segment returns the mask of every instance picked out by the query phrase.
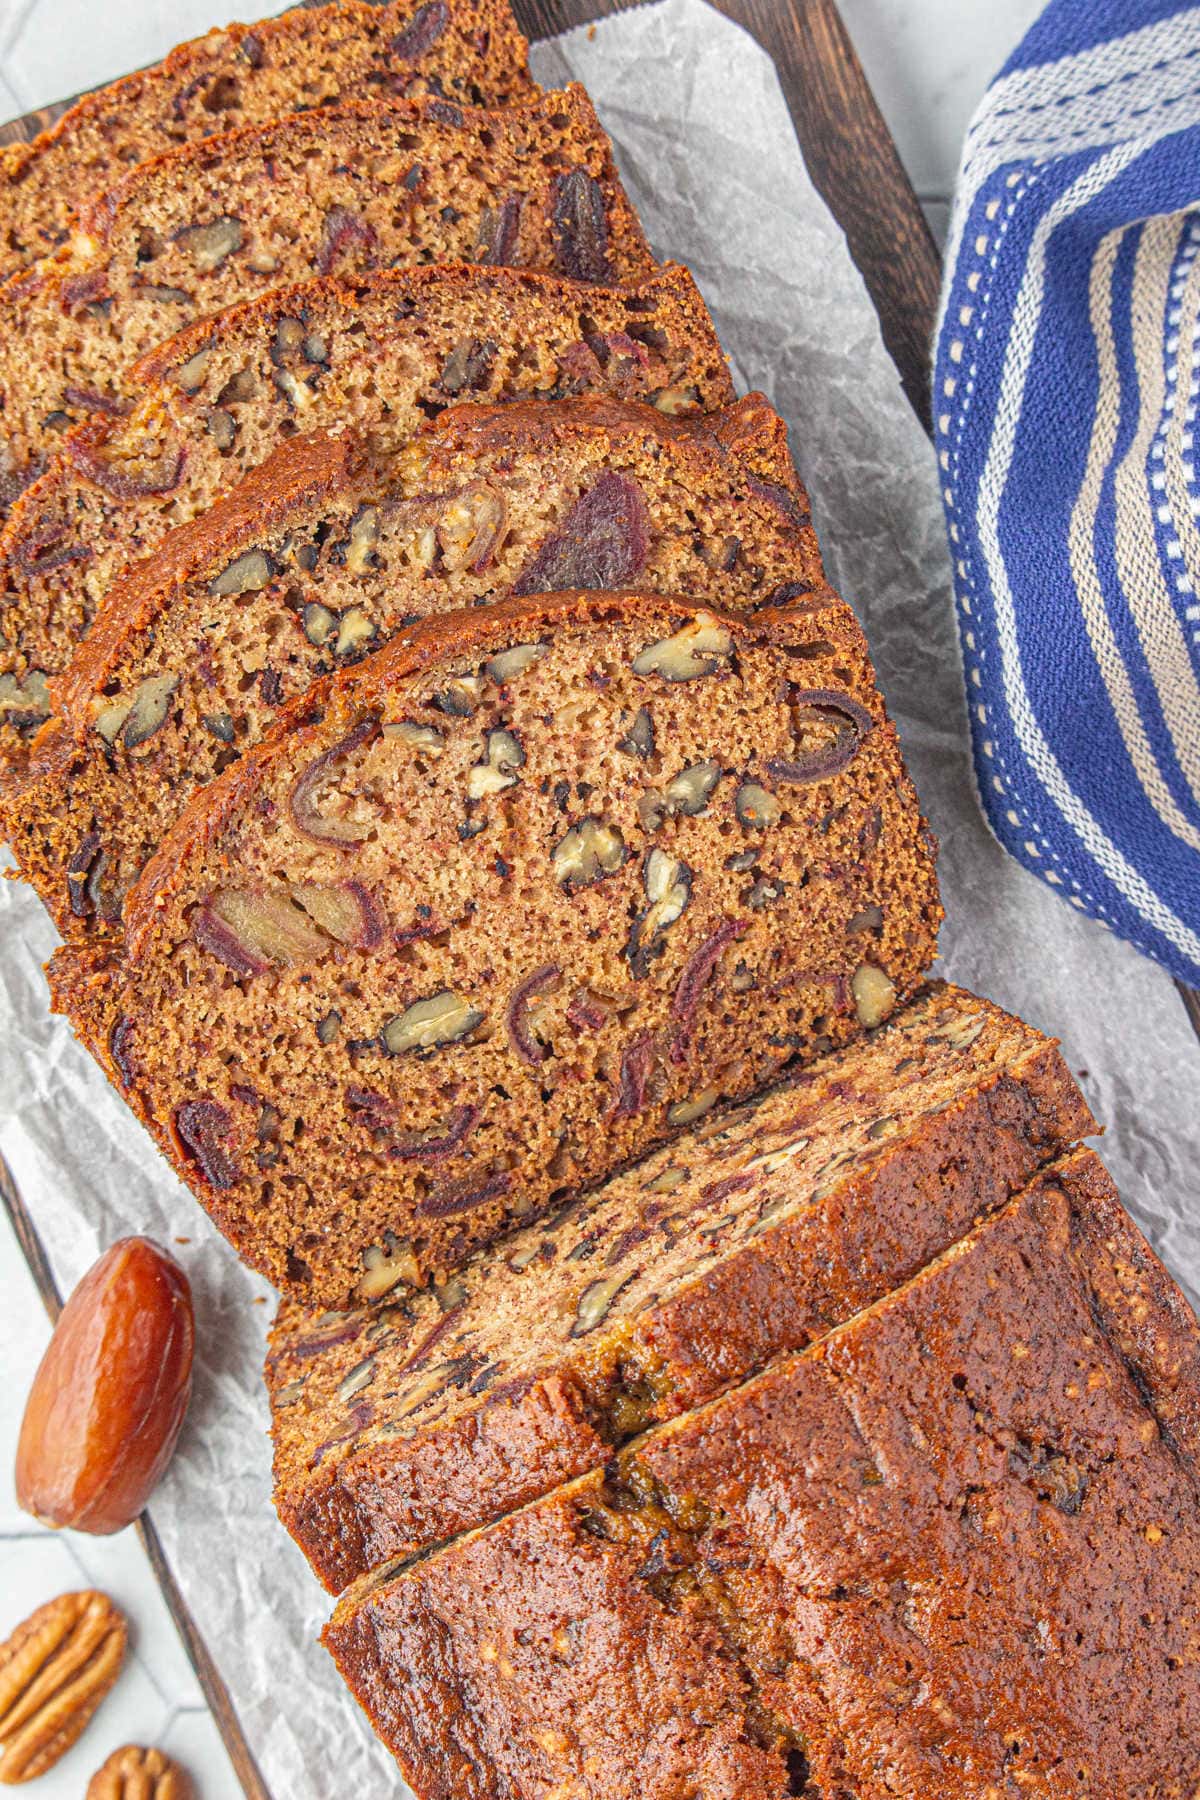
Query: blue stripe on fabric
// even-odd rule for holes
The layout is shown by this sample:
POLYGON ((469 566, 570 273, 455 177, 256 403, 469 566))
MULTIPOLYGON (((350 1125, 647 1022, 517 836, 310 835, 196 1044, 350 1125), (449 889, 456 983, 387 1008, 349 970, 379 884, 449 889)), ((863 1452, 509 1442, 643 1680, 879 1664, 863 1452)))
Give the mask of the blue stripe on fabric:
POLYGON ((1076 0, 1052 0, 1000 72, 1002 76, 1051 63, 1081 53, 1149 26, 1194 10, 1179 0, 1090 0, 1083 6, 1076 0))
MULTIPOLYGON (((1000 539, 1014 594, 1024 674, 1034 712, 1075 792, 1142 875, 1183 918, 1200 929, 1197 859, 1159 819, 1135 778, 1076 604, 1065 535, 1082 477, 1097 394, 1095 352, 1086 329, 1091 254, 1107 230, 1157 211, 1174 211, 1194 197, 1200 134, 1190 132, 1148 151, 1103 194, 1061 227, 1048 248, 1046 290, 1015 455, 1000 513, 1000 539), (1081 694, 1090 695, 1084 727, 1078 717, 1081 694)), ((1200 966, 1181 954, 1108 880, 1050 804, 1005 711, 995 614, 982 559, 968 539, 990 445, 986 413, 972 431, 970 409, 976 388, 989 392, 998 384, 1007 330, 985 333, 980 367, 971 369, 979 344, 956 328, 960 305, 972 303, 966 278, 973 261, 966 248, 953 278, 935 376, 935 411, 948 406, 952 428, 942 436, 951 458, 954 514, 964 519, 958 548, 969 574, 959 585, 973 613, 962 620, 966 666, 980 683, 969 695, 980 787, 997 835, 1026 866, 1043 875, 1057 864, 1061 881, 1080 901, 1191 981, 1200 978, 1200 966), (963 362, 954 364, 949 347, 964 344, 963 362), (942 393, 948 375, 957 385, 952 399, 942 393)), ((1007 322, 1020 290, 1033 235, 1046 211, 1096 158, 1083 152, 1019 180, 1005 223, 1007 237, 998 268, 989 271, 985 314, 1007 322)), ((1195 820, 1195 803, 1169 749, 1153 683, 1136 649, 1121 597, 1109 578, 1104 597, 1167 785, 1186 815, 1195 820)), ((1114 286, 1114 318, 1124 385, 1121 452, 1136 430, 1136 377, 1128 347, 1128 304, 1137 232, 1121 249, 1114 286)), ((1007 171, 1000 171, 978 197, 962 240, 965 248, 997 231, 987 206, 1012 194, 1007 171)), ((1097 563, 1102 572, 1112 548, 1102 540, 1114 517, 1111 471, 1097 529, 1097 563)))

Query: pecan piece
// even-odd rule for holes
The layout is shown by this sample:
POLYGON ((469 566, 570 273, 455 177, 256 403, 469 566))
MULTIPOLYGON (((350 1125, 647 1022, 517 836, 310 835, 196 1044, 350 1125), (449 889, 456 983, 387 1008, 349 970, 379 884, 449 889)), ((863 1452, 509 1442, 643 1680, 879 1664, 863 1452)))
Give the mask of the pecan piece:
POLYGON ((192 258, 199 273, 206 274, 215 272, 230 254, 234 253, 242 246, 244 235, 242 223, 236 216, 226 215, 206 224, 188 227, 176 233, 176 241, 192 258))
POLYGON ((484 1021, 485 1013, 448 989, 414 1003, 386 1023, 382 1033, 383 1045, 390 1055, 433 1050, 461 1040, 484 1021))
POLYGON ((869 1029, 878 1025, 889 1016, 894 1008, 897 996, 894 984, 884 970, 873 964, 863 963, 855 970, 850 983, 856 1014, 861 1024, 869 1029))
POLYGON ((502 686, 513 680, 539 659, 546 654, 549 645, 539 642, 515 645, 498 653, 485 664, 486 673, 493 681, 502 686))
POLYGON ((477 391, 486 384, 498 347, 497 343, 491 340, 464 339, 458 343, 448 356, 443 367, 438 384, 446 395, 456 395, 464 390, 477 391))
POLYGON ((583 1336, 593 1330, 604 1321, 614 1300, 622 1288, 635 1278, 638 1271, 634 1270, 595 1280, 584 1289, 577 1304, 576 1318, 571 1330, 571 1337, 583 1336))
POLYGON ((21 734, 35 730, 50 714, 50 701, 48 683, 45 671, 31 669, 22 679, 9 675, 0 676, 0 719, 21 734))
POLYGON ((570 829, 552 852, 551 865, 557 881, 569 891, 592 884, 618 871, 626 860, 627 852, 620 830, 593 816, 587 816, 570 829))
POLYGON ((778 823, 782 815, 782 808, 776 796, 753 781, 744 781, 735 795, 735 809, 739 822, 748 829, 762 831, 778 823))
POLYGON ((85 1800, 184 1800, 189 1790, 186 1778, 179 1766, 157 1749, 125 1744, 114 1752, 89 1780, 85 1800))
POLYGON ((487 566, 507 533, 507 505, 503 494, 483 482, 462 491, 447 502, 436 528, 437 541, 441 548, 445 568, 452 573, 465 569, 478 572, 487 566))
POLYGON ((273 572, 272 562, 267 552, 261 549, 254 549, 242 554, 220 571, 210 582, 208 592, 215 597, 233 597, 263 589, 270 583, 273 572))
POLYGON ((701 613, 696 618, 669 637, 649 645, 632 661, 633 672, 639 676, 658 675, 670 682, 681 682, 715 674, 721 660, 729 658, 733 648, 731 632, 710 615, 701 613))
POLYGON ((643 872, 643 883, 649 906, 634 920, 627 947, 627 954, 634 977, 639 980, 648 974, 652 960, 662 952, 665 933, 685 912, 691 897, 692 871, 684 862, 655 847, 648 853, 643 872))
POLYGON ((0 1783, 16 1783, 35 1779, 50 1769, 81 1735, 102 1700, 116 1681, 125 1651, 127 1630, 124 1618, 104 1593, 89 1590, 61 1595, 39 1608, 0 1646, 0 1783))
POLYGON ((467 780, 467 796, 469 800, 477 801, 502 792, 518 784, 520 780, 518 771, 526 762, 524 750, 516 734, 507 729, 498 727, 488 731, 485 740, 483 758, 469 770, 467 780))

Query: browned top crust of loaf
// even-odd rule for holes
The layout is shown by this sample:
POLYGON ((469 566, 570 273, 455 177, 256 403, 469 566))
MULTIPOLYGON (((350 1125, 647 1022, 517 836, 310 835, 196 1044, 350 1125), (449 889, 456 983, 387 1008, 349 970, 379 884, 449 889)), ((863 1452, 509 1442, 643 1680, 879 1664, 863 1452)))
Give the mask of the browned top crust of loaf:
POLYGON ((251 26, 235 23, 176 47, 163 62, 85 96, 32 142, 12 145, 0 152, 0 278, 52 250, 66 238, 77 214, 91 197, 113 186, 129 167, 221 131, 348 99, 410 97, 427 93, 470 105, 501 106, 527 99, 534 89, 526 66, 527 46, 504 0, 390 0, 384 6, 341 0, 336 4, 298 8, 251 26))
POLYGON ((341 1305, 384 1265, 442 1271, 574 1187, 595 1183, 688 1121, 703 1098, 739 1097, 881 1020, 916 987, 932 956, 939 917, 931 846, 852 615, 830 595, 748 617, 652 595, 573 594, 500 602, 405 628, 378 654, 286 708, 273 732, 194 799, 127 900, 124 971, 58 953, 55 997, 239 1251, 280 1285, 318 1304, 341 1305), (850 926, 873 906, 882 920, 868 947, 850 926))
POLYGON ((0 603, 0 735, 11 754, 48 712, 47 676, 57 672, 119 572, 213 502, 294 433, 351 424, 384 448, 405 440, 447 407, 469 400, 484 402, 601 391, 626 399, 649 398, 668 415, 713 409, 733 401, 732 385, 712 322, 687 270, 671 267, 627 288, 599 287, 529 271, 461 265, 380 272, 351 282, 331 278, 285 288, 197 324, 143 359, 129 380, 136 402, 127 418, 97 418, 67 436, 65 453, 19 500, 0 538, 4 583, 0 603))
POLYGON ((1018 1793, 1040 1800, 1187 1800, 1200 1780, 1200 1686, 1193 1677, 1200 1588, 1200 1489, 1195 1461, 1200 1335, 1185 1302, 1123 1211, 1098 1159, 1082 1150, 1046 1171, 1023 1195, 897 1293, 736 1391, 631 1443, 614 1474, 593 1474, 491 1527, 362 1583, 340 1603, 325 1641, 416 1790, 433 1800, 569 1791, 614 1800, 684 1795, 677 1770, 703 1755, 709 1715, 679 1710, 679 1688, 709 1674, 723 1743, 753 1741, 771 1761, 740 1794, 942 1799, 1018 1793), (632 1680, 636 1710, 614 1718, 609 1702, 613 1677, 632 1680))
POLYGON ((400 1289, 386 1309, 315 1315, 285 1301, 273 1329, 266 1373, 274 1420, 276 1507, 323 1581, 335 1592, 377 1564, 487 1522, 607 1460, 634 1433, 700 1404, 781 1354, 798 1349, 897 1286, 1029 1182, 1038 1166, 1096 1126, 1054 1043, 983 1001, 937 985, 878 1030, 746 1106, 716 1109, 682 1138, 545 1222, 476 1257, 437 1292, 400 1289))
POLYGON ((283 447, 213 509, 180 528, 112 590, 66 677, 53 685, 59 714, 34 743, 29 777, 0 792, 0 828, 66 937, 111 932, 119 924, 122 898, 193 793, 261 737, 285 703, 329 671, 359 661, 411 620, 519 592, 632 584, 748 607, 810 592, 824 583, 805 496, 791 466, 785 425, 759 395, 717 414, 671 418, 644 404, 593 397, 456 409, 394 455, 374 454, 352 434, 307 436, 283 447), (95 852, 86 882, 78 878, 88 843, 95 852))
POLYGON ((67 246, 8 281, 0 292, 5 321, 0 340, 0 393, 8 502, 40 472, 69 424, 126 406, 123 371, 140 355, 197 318, 296 278, 456 258, 538 268, 597 283, 644 277, 655 266, 637 219, 620 185, 607 138, 583 89, 573 86, 500 112, 468 108, 435 98, 341 105, 217 135, 141 165, 88 206, 67 246))

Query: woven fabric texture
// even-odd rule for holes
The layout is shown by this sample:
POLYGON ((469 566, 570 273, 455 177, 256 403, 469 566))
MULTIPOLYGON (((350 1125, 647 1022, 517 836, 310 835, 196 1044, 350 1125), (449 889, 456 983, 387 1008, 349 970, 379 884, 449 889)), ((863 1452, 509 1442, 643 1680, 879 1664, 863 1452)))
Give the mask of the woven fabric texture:
POLYGON ((1200 497, 1194 441, 1200 376, 1200 7, 1154 0, 1053 0, 987 95, 969 130, 954 213, 934 372, 934 421, 955 577, 966 686, 980 798, 997 838, 1029 869, 1187 982, 1200 986, 1200 497))

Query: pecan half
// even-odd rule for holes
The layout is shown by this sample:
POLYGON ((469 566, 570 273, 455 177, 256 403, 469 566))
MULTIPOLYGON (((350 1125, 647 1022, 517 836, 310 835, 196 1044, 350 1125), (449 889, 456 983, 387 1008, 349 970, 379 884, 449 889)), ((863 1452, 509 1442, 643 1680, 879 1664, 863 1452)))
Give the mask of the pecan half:
POLYGON ((135 1745, 125 1745, 114 1751, 90 1779, 84 1800, 185 1800, 189 1787, 182 1770, 159 1750, 135 1745))
POLYGON ((37 1778, 51 1768, 79 1737, 119 1674, 127 1639, 126 1622, 107 1596, 93 1589, 61 1595, 36 1610, 0 1647, 0 1783, 17 1783, 37 1778))

